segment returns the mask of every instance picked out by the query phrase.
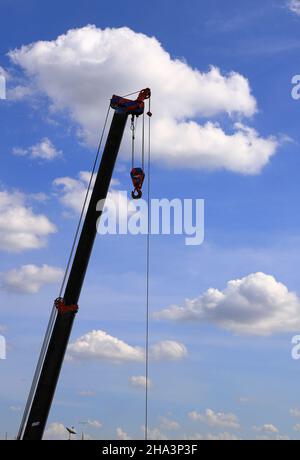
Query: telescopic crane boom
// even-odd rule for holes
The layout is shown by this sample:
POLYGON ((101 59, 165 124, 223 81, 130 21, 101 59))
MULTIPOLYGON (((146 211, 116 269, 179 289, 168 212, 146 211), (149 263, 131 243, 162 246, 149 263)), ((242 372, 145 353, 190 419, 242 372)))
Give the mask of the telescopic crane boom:
POLYGON ((134 101, 113 95, 110 106, 115 110, 90 200, 69 275, 63 297, 55 300, 56 317, 50 338, 44 353, 44 357, 38 377, 31 390, 17 439, 26 440, 41 440, 43 435, 66 351, 75 316, 78 310, 78 303, 85 276, 97 231, 97 223, 103 211, 97 209, 97 202, 106 199, 112 176, 128 116, 138 116, 144 113, 144 100, 149 98, 151 94, 150 89, 146 88, 140 92, 138 98, 134 101))

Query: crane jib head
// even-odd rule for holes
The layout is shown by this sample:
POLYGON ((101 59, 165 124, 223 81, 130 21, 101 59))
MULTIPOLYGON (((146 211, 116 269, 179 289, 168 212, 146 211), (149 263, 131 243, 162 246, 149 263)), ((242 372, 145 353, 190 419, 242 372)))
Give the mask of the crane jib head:
POLYGON ((143 114, 144 110, 144 100, 149 99, 151 95, 151 92, 149 88, 141 90, 138 97, 136 100, 132 100, 121 97, 122 96, 113 95, 111 101, 111 107, 115 110, 120 113, 127 113, 131 115, 139 116, 139 115, 143 114))

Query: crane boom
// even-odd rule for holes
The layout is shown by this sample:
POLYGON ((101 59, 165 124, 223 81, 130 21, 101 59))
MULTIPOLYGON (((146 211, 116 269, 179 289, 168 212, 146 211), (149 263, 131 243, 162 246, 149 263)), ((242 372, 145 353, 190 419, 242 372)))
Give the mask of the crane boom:
POLYGON ((103 212, 97 209, 97 202, 106 199, 127 120, 129 114, 138 116, 144 112, 144 99, 151 97, 149 88, 141 91, 136 101, 132 101, 118 96, 113 96, 111 100, 111 107, 115 110, 90 200, 66 286, 63 298, 56 301, 57 312, 55 321, 46 351, 34 393, 27 405, 19 432, 18 439, 27 440, 41 440, 43 435, 66 351, 75 316, 78 310, 77 306, 84 280, 97 231, 97 222, 103 212))

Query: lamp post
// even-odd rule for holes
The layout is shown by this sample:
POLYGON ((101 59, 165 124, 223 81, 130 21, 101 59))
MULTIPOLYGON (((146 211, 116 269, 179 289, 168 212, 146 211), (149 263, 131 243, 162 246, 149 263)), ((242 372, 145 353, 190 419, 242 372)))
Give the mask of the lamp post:
MULTIPOLYGON (((88 422, 86 421, 79 421, 79 425, 83 425, 84 426, 88 424, 88 422)), ((84 440, 84 433, 82 430, 81 439, 82 440, 84 440)))

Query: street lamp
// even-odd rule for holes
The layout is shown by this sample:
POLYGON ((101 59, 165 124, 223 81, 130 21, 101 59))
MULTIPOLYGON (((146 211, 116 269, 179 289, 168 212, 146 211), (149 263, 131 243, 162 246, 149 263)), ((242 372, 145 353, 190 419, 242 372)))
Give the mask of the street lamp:
MULTIPOLYGON (((79 425, 83 425, 84 426, 88 425, 88 422, 86 421, 79 421, 79 425)), ((82 433, 81 440, 84 440, 84 433, 82 430, 82 433)))

